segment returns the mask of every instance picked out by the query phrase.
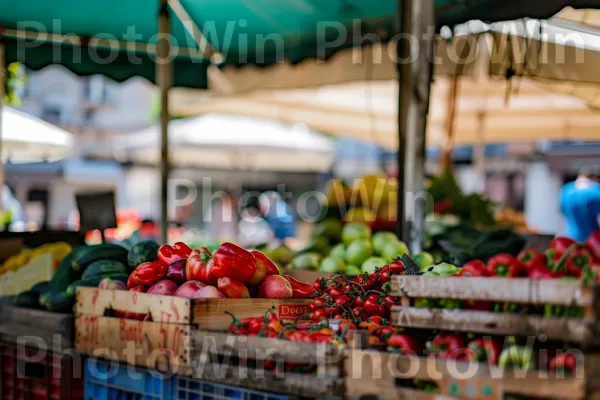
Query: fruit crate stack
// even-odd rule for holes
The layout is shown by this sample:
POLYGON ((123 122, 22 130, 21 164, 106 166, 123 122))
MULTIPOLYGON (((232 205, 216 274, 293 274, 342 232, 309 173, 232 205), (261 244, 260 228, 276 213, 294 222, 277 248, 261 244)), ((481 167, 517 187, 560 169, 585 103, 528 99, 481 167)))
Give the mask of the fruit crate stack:
POLYGON ((0 307, 0 399, 59 399, 66 398, 79 399, 83 397, 82 367, 78 355, 73 347, 73 315, 47 312, 4 305, 0 307))
POLYGON ((192 374, 192 361, 198 358, 201 350, 194 347, 191 336, 194 332, 202 330, 226 330, 232 321, 229 312, 239 318, 263 316, 268 310, 275 309, 281 319, 295 319, 306 313, 310 300, 294 299, 193 299, 126 291, 79 287, 76 298, 75 341, 77 350, 83 354, 102 357, 108 359, 187 376, 192 374))
POLYGON ((600 384, 596 377, 600 369, 599 336, 600 285, 564 280, 541 280, 467 277, 449 278, 414 276, 394 276, 392 280, 392 295, 401 297, 402 305, 392 308, 392 322, 414 337, 426 338, 437 332, 498 342, 503 351, 496 363, 478 362, 459 352, 453 357, 430 354, 402 354, 372 350, 358 344, 349 350, 346 362, 346 392, 349 399, 372 395, 382 399, 405 397, 440 399, 451 398, 499 399, 514 395, 518 398, 544 398, 583 399, 600 398, 600 384), (421 308, 414 305, 424 299, 433 300, 445 299, 471 305, 467 309, 421 308), (415 380, 432 383, 431 394, 406 383, 415 380), (556 316, 540 315, 534 311, 546 308, 556 316), (496 304, 496 312, 480 305, 496 304), (560 361, 553 365, 553 359, 560 361))

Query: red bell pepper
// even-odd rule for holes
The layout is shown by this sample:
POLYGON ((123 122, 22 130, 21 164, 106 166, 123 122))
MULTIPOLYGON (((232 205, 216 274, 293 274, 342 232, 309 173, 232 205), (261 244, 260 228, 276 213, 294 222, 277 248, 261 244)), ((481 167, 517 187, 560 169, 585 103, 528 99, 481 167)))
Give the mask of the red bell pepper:
POLYGON ((440 333, 434 337, 429 348, 430 352, 438 356, 441 356, 445 358, 451 358, 456 359, 460 358, 458 354, 464 354, 463 350, 465 349, 465 344, 463 339, 461 335, 449 333, 440 333))
POLYGON ((492 277, 496 276, 499 277, 516 277, 521 276, 522 269, 519 261, 509 254, 505 253, 501 253, 489 259, 486 270, 488 275, 492 277))
POLYGON ((214 261, 214 266, 211 272, 218 278, 230 278, 242 282, 248 282, 253 278, 257 268, 256 261, 252 253, 232 243, 224 242, 213 255, 214 261))
POLYGON ((192 250, 188 245, 182 242, 176 242, 173 246, 174 250, 179 254, 185 258, 189 257, 190 253, 191 255, 192 250))
POLYGON ((501 350, 500 346, 497 341, 490 338, 477 338, 469 343, 467 347, 467 357, 470 361, 477 362, 486 362, 491 365, 496 365, 498 360, 499 355, 501 350))
POLYGON ((535 280, 552 279, 556 279, 565 276, 565 273, 559 272, 555 272, 551 270, 546 266, 541 264, 539 264, 532 267, 528 272, 528 278, 535 280))
POLYGON ((577 247, 572 249, 566 260, 566 269, 567 275, 580 278, 584 269, 589 268, 593 265, 593 255, 587 248, 583 247, 577 247))
POLYGON ((234 279, 229 278, 225 277, 226 278, 219 278, 217 286, 218 290, 228 298, 249 298, 250 296, 248 289, 243 283, 234 279))
POLYGON ((553 239, 546 253, 547 262, 551 270, 556 271, 563 269, 564 265, 558 265, 560 260, 567 250, 577 243, 573 240, 565 237, 558 237, 553 239))
POLYGON ((565 237, 558 237, 554 239, 553 239, 550 244, 548 248, 548 250, 558 254, 561 255, 565 253, 570 246, 576 243, 575 241, 569 238, 565 237))
POLYGON ((130 289, 136 286, 149 286, 164 278, 169 266, 160 260, 149 262, 140 264, 130 275, 127 284, 130 289))
MULTIPOLYGON (((186 259, 189 255, 183 247, 179 246, 179 248, 175 248, 174 246, 166 245, 162 245, 158 251, 158 256, 159 260, 168 265, 172 264, 174 262, 182 259, 186 259)), ((183 245, 183 243, 177 242, 183 245)))
POLYGON ((486 265, 482 261, 478 260, 473 260, 464 264, 460 270, 457 276, 468 277, 478 277, 487 276, 486 265))
POLYGON ((200 281, 208 285, 216 286, 218 279, 212 272, 214 265, 214 261, 211 257, 210 251, 205 248, 200 248, 202 249, 192 251, 186 262, 186 280, 195 280, 200 281))
POLYGON ((303 299, 307 299, 311 298, 314 291, 313 286, 307 283, 298 280, 289 275, 285 275, 284 278, 291 284, 293 294, 293 298, 303 299))
POLYGON ((401 334, 392 334, 388 339, 386 344, 388 351, 395 352, 408 355, 418 355, 418 348, 415 342, 410 336, 401 334))
POLYGON ((253 255, 256 265, 256 270, 252 278, 248 282, 249 284, 256 285, 260 284, 266 276, 273 275, 279 275, 280 273, 279 269, 275 263, 271 260, 263 253, 257 250, 253 250, 249 252, 253 255))
POLYGON ((549 364, 549 370, 555 372, 561 373, 567 376, 574 375, 576 372, 577 364, 577 360, 574 354, 570 353, 559 353, 553 358, 551 360, 549 364))
POLYGON ((526 270, 529 271, 536 266, 541 265, 546 266, 546 258, 541 252, 536 249, 532 248, 528 248, 523 250, 518 254, 517 259, 526 270))
POLYGON ((585 243, 587 249, 591 252, 594 257, 595 261, 596 261, 600 262, 600 230, 596 230, 588 237, 585 243))

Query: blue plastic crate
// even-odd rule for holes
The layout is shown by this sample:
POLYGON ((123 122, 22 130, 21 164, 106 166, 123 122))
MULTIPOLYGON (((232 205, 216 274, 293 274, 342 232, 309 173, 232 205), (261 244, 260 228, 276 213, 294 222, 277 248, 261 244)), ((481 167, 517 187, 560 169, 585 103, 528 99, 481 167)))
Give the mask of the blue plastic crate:
POLYGON ((272 393, 220 384, 181 377, 175 377, 176 382, 174 386, 175 391, 173 399, 182 400, 223 400, 227 399, 238 400, 290 400, 294 398, 293 396, 272 393))
POLYGON ((166 377, 155 371, 151 371, 147 369, 103 360, 90 358, 86 360, 84 394, 84 400, 167 400, 172 399, 173 387, 173 377, 166 377))
POLYGON ((209 382, 178 376, 166 376, 154 371, 143 368, 97 359, 86 359, 85 370, 84 400, 91 400, 232 400, 292 400, 293 396, 272 393, 209 382))

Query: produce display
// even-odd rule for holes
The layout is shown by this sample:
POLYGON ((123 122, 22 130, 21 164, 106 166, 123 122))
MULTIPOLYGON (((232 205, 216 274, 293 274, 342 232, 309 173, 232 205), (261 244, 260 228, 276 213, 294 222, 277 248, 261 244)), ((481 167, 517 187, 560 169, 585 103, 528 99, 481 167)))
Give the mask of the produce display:
POLYGON ((1 275, 9 271, 17 271, 28 264, 30 260, 45 253, 49 253, 52 254, 52 259, 55 267, 58 267, 59 263, 71 252, 72 248, 67 242, 57 242, 43 245, 36 248, 22 250, 21 252, 6 259, 0 268, 0 275, 1 275))
MULTIPOLYGON (((341 227, 341 222, 334 220, 324 220, 315 229, 316 234, 310 246, 300 252, 285 268, 292 269, 304 269, 327 273, 341 273, 348 276, 356 276, 362 273, 370 273, 405 254, 409 254, 408 248, 404 242, 400 241, 394 233, 382 231, 373 233, 369 225, 362 222, 350 222, 341 227)), ((434 263, 432 255, 426 252, 414 255, 414 260, 425 269, 434 263)))

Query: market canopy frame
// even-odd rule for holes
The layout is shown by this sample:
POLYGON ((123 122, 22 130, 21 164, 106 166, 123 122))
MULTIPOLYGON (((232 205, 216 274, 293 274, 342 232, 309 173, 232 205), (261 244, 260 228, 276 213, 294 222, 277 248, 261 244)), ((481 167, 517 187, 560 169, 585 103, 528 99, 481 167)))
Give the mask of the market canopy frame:
MULTIPOLYGON (((4 97, 4 75, 7 62, 18 61, 31 68, 40 68, 55 63, 64 65, 79 75, 103 74, 121 81, 135 75, 145 76, 161 88, 161 237, 166 241, 167 197, 169 170, 168 126, 169 88, 178 85, 196 87, 206 86, 206 74, 210 60, 231 64, 256 64, 264 66, 286 59, 296 62, 318 55, 317 43, 339 37, 330 30, 314 31, 320 21, 330 21, 349 28, 356 19, 362 22, 359 33, 395 32, 394 23, 399 22, 399 33, 420 36, 415 44, 398 45, 398 54, 408 54, 419 49, 429 53, 433 48, 433 33, 427 32, 432 26, 453 25, 473 19, 496 21, 525 17, 548 18, 566 6, 600 8, 600 0, 538 0, 522 1, 480 0, 476 2, 460 0, 376 0, 365 2, 342 0, 337 4, 315 0, 300 2, 283 2, 276 0, 242 0, 210 0, 199 2, 192 0, 158 0, 155 7, 148 7, 145 0, 115 0, 84 2, 73 0, 54 2, 39 0, 4 0, 0 18, 0 100, 4 97), (200 29, 209 25, 225 39, 231 22, 240 24, 226 50, 213 38, 205 37, 200 29), (278 34, 286 45, 282 55, 276 43, 267 45, 265 41, 239 39, 257 35, 278 34), (199 56, 198 60, 167 40, 155 40, 162 35, 170 35, 187 44, 189 36, 194 39, 188 50, 199 56), (138 56, 139 65, 132 65, 132 55, 138 56), (174 62, 160 62, 172 57, 174 62)), ((424 145, 425 116, 428 108, 430 78, 422 74, 430 69, 425 58, 421 57, 414 66, 399 66, 400 92, 399 134, 401 144, 405 137, 414 149, 414 139, 424 145), (418 81, 421 94, 412 93, 408 86, 418 81), (422 77, 417 78, 420 69, 422 77)), ((324 55, 328 57, 340 49, 354 47, 354 35, 348 35, 353 39, 336 42, 324 55)), ((421 166, 415 172, 412 152, 407 152, 408 176, 422 173, 421 166)), ((400 153, 404 154, 404 147, 400 146, 400 153)))

